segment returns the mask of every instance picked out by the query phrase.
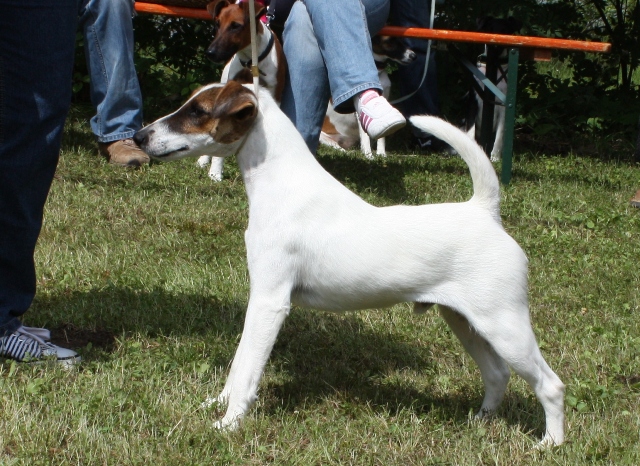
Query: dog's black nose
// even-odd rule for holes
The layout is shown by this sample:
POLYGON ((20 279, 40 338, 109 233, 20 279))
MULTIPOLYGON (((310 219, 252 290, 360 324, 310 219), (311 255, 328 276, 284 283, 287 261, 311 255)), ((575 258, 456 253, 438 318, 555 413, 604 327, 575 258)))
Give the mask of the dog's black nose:
POLYGON ((220 62, 219 57, 215 50, 211 48, 207 48, 205 51, 205 56, 210 60, 215 63, 219 63, 220 62))
POLYGON ((140 147, 147 144, 149 139, 149 136, 154 133, 154 130, 149 130, 144 128, 135 133, 133 137, 134 142, 140 147))

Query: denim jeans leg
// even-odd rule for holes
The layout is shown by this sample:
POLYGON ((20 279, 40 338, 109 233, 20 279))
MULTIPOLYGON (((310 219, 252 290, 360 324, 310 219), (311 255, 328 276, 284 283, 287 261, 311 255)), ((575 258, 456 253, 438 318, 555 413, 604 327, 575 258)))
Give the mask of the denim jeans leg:
POLYGON ((364 5, 358 0, 338 1, 337 0, 295 2, 286 23, 283 35, 285 56, 287 57, 288 71, 281 107, 302 135, 310 150, 315 153, 329 98, 333 94, 334 103, 342 104, 342 111, 353 111, 352 97, 358 93, 369 88, 382 89, 372 55, 369 33, 377 32, 386 22, 389 5, 388 0, 364 0, 364 5), (319 25, 314 24, 308 10, 313 7, 325 10, 314 16, 319 25), (344 11, 347 4, 355 13, 344 11), (368 16, 365 22, 363 14, 368 16), (330 71, 326 70, 331 63, 330 71))
POLYGON ((80 23, 85 39, 85 53, 91 81, 91 99, 97 113, 91 120, 91 127, 99 142, 105 143, 130 138, 142 127, 142 98, 134 63, 134 44, 132 19, 134 12, 134 0, 83 0, 80 12, 80 23))
MULTIPOLYGON (((424 72, 428 42, 426 39, 404 38, 405 43, 416 53, 417 57, 411 64, 398 67, 396 73, 399 95, 404 96, 418 90, 413 96, 399 104, 398 107, 405 117, 423 114, 436 115, 440 114, 435 54, 436 50, 433 47, 430 53, 428 69, 424 82, 420 86, 424 72)), ((431 2, 426 3, 416 0, 394 0, 391 10, 390 17, 392 24, 404 27, 429 27, 430 10, 431 2)), ((416 128, 412 129, 415 136, 422 137, 428 136, 416 128)))
POLYGON ((311 152, 315 153, 318 143, 323 120, 326 113, 330 95, 329 81, 326 68, 315 37, 309 16, 304 3, 299 1, 294 3, 285 26, 283 34, 283 47, 287 62, 288 70, 280 108, 289 117, 303 137, 311 152))
POLYGON ((387 21, 390 5, 388 0, 305 0, 320 50, 327 68, 334 108, 342 114, 354 111, 352 97, 367 89, 373 88, 382 90, 372 53, 370 37, 378 32, 387 21))
POLYGON ((20 324, 19 319, 30 306, 35 295, 36 277, 33 254, 42 223, 43 210, 57 164, 63 127, 71 98, 71 84, 78 6, 78 0, 0 0, 0 107, 0 335, 14 331, 20 324))

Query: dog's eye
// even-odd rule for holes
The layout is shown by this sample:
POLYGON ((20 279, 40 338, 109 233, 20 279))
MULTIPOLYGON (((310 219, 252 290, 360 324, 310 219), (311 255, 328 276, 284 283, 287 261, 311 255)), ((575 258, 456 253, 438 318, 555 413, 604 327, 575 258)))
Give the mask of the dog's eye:
POLYGON ((191 107, 189 114, 190 116, 195 118, 199 118, 207 114, 207 112, 202 108, 198 106, 195 105, 191 107))
POLYGON ((232 31, 237 31, 243 28, 243 23, 236 22, 232 22, 229 26, 229 29, 232 31))

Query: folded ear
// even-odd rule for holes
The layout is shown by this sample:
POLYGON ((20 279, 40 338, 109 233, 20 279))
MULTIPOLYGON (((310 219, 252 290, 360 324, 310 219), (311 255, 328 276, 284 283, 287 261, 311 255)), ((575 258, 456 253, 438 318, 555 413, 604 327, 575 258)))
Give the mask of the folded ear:
POLYGON ((258 112, 258 102, 254 93, 239 83, 234 81, 230 81, 223 88, 217 98, 214 110, 212 116, 218 120, 211 134, 218 143, 229 144, 235 142, 248 132, 256 119, 258 112))
POLYGON ((230 5, 229 1, 225 0, 215 0, 207 4, 206 8, 209 13, 214 19, 218 17, 222 9, 230 5))

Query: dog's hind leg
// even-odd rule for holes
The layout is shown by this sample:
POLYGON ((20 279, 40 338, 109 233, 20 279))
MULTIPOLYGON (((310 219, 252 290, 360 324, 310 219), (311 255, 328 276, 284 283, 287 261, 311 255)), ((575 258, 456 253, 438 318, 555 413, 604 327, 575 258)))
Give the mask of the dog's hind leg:
POLYGON ((510 376, 509 368, 502 358, 496 353, 489 343, 474 330, 464 316, 445 306, 438 305, 440 313, 458 339, 479 367, 485 388, 485 396, 481 407, 476 417, 481 418, 494 412, 501 403, 505 393, 510 376))
POLYGON ((534 391, 545 412, 546 424, 546 431, 542 441, 542 445, 558 445, 564 442, 564 384, 548 365, 541 354, 528 318, 528 310, 525 303, 523 309, 514 309, 518 300, 514 298, 508 306, 496 307, 490 311, 474 313, 474 316, 485 316, 473 320, 472 324, 480 335, 489 343, 497 355, 501 358, 519 375, 524 378, 534 391))

